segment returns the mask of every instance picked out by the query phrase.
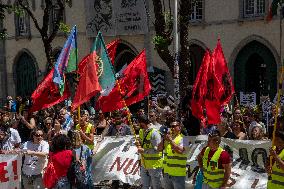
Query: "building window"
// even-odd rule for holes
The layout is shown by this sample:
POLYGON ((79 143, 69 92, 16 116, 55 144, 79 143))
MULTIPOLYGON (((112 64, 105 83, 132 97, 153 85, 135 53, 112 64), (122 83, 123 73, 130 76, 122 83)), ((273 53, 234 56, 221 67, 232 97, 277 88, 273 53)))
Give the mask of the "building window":
POLYGON ((190 8, 192 12, 190 16, 190 21, 201 21, 203 18, 203 0, 197 0, 195 1, 191 1, 191 5, 190 8))
MULTIPOLYGON (((55 26, 56 20, 57 22, 60 18, 59 19, 60 12, 60 8, 58 4, 56 3, 54 3, 51 10, 50 19, 51 32, 55 29, 56 25, 55 26)), ((63 12, 63 16, 62 19, 58 22, 61 23, 59 22, 64 22, 64 18, 65 12, 63 12)))
POLYGON ((265 0, 244 0, 243 9, 244 7, 244 16, 245 18, 256 17, 263 17, 265 14, 265 0))
MULTIPOLYGON (((22 11, 21 13, 15 13, 15 23, 16 37, 29 37, 30 35, 30 23, 29 16, 26 11, 22 11)), ((23 2, 27 4, 27 2, 25 1, 23 2)))

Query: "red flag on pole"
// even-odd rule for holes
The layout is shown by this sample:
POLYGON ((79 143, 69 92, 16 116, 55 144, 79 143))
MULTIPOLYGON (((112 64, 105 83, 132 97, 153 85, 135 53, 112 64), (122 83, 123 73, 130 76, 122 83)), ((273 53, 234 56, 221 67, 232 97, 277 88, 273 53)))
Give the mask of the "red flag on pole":
POLYGON ((116 55, 116 51, 119 41, 119 39, 118 39, 116 40, 115 40, 111 42, 106 46, 108 53, 110 59, 113 65, 114 65, 115 55, 116 55))
POLYGON ((80 63, 81 67, 77 70, 80 71, 80 77, 78 85, 76 91, 74 99, 72 105, 72 110, 75 110, 77 107, 86 102, 92 97, 96 95, 97 93, 101 91, 101 88, 99 84, 97 73, 96 52, 93 52, 84 58, 80 63), (83 65, 85 65, 86 66, 81 66, 83 65))
POLYGON ((207 49, 204 56, 196 78, 193 87, 192 98, 191 105, 192 113, 194 116, 202 121, 204 121, 205 117, 204 116, 203 110, 205 107, 204 101, 204 97, 207 91, 206 90, 206 84, 211 58, 209 50, 207 49))
POLYGON ((151 87, 148 76, 146 62, 146 57, 145 50, 143 50, 127 67, 123 72, 122 76, 119 80, 121 90, 121 94, 117 84, 113 89, 108 96, 101 96, 98 101, 96 105, 96 109, 100 109, 104 112, 109 112, 120 109, 124 107, 123 98, 125 101, 127 106, 138 102, 144 99, 144 97, 149 95, 151 87))
POLYGON ((221 104, 228 104, 231 99, 234 93, 234 88, 228 67, 227 68, 227 63, 224 55, 220 41, 220 39, 218 39, 218 41, 213 53, 212 54, 212 62, 214 67, 215 73, 216 78, 218 79, 222 86, 221 86, 223 89, 223 93, 220 95, 219 100, 221 104))
POLYGON ((53 81, 53 77, 54 69, 52 69, 49 73, 44 79, 38 86, 33 93, 31 97, 32 101, 32 106, 30 110, 31 112, 38 111, 43 109, 48 108, 61 102, 68 98, 71 95, 67 84, 65 84, 65 89, 63 95, 61 96, 58 88, 53 81))

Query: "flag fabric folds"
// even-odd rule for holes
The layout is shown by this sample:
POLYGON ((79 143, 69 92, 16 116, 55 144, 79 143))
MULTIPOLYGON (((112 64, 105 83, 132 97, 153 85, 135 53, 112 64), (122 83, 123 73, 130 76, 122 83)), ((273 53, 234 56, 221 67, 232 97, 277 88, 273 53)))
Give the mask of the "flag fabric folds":
POLYGON ((32 102, 32 106, 30 110, 31 112, 38 111, 43 109, 48 108, 59 103, 63 101, 71 96, 71 94, 67 85, 65 86, 66 88, 64 91, 63 95, 61 96, 58 88, 53 81, 53 77, 54 69, 52 69, 49 73, 44 79, 37 87, 33 93, 31 97, 32 102))
POLYGON ((70 34, 68 38, 63 47, 54 67, 53 80, 53 81, 58 87, 61 95, 63 95, 65 83, 65 78, 64 73, 67 72, 71 72, 76 70, 77 62, 77 41, 76 43, 77 33, 76 27, 75 25, 72 29, 70 34))
POLYGON ((212 62, 214 69, 215 76, 216 76, 218 80, 221 84, 222 85, 221 88, 223 88, 223 92, 221 95, 219 100, 221 104, 228 104, 231 99, 234 93, 234 88, 229 70, 227 66, 227 64, 222 48, 219 38, 218 41, 213 53, 212 54, 212 62))
POLYGON ((115 40, 109 43, 106 48, 107 48, 107 51, 112 64, 114 65, 115 58, 117 46, 119 42, 119 39, 115 40))
MULTIPOLYGON (((99 82, 102 88, 101 95, 103 96, 107 96, 110 92, 114 86, 116 81, 110 57, 109 58, 108 52, 105 45, 101 32, 99 32, 94 43, 91 51, 93 52, 96 51, 98 70, 98 74, 99 82)), ((109 46, 116 49, 117 43, 112 44, 114 45, 111 45, 109 46)), ((116 54, 112 53, 112 57, 114 55, 116 54)))
POLYGON ((86 102, 92 97, 94 96, 101 91, 101 87, 98 80, 97 71, 97 59, 96 52, 94 51, 83 59, 80 63, 79 65, 81 65, 78 71, 80 75, 80 77, 76 92, 74 98, 72 105, 72 110, 76 109, 78 107, 82 104, 86 102))
POLYGON ((193 88, 191 104, 192 113, 195 117, 199 119, 203 122, 205 121, 204 112, 205 105, 204 100, 204 98, 207 92, 206 87, 206 85, 211 57, 209 50, 210 49, 207 49, 204 56, 200 67, 196 78, 194 83, 193 88))
POLYGON ((207 122, 207 124, 217 124, 221 122, 220 115, 220 110, 222 105, 229 103, 234 93, 234 89, 232 81, 223 52, 220 40, 218 40, 216 47, 211 56, 209 50, 206 50, 204 57, 193 87, 192 100, 191 102, 192 114, 199 119, 204 123, 207 122))
POLYGON ((151 87, 147 72, 146 57, 145 50, 143 50, 127 67, 122 73, 122 77, 117 82, 120 86, 121 91, 120 93, 118 84, 115 86, 108 96, 101 96, 97 102, 96 109, 100 109, 104 112, 109 112, 120 109, 125 107, 123 100, 125 100, 126 105, 128 106, 138 102, 144 99, 144 97, 148 96, 151 90, 151 87))

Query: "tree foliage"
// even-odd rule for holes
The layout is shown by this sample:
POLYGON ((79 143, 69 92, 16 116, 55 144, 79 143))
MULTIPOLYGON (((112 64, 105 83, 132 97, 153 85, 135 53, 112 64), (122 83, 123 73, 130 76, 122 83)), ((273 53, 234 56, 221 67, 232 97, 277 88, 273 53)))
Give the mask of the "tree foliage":
MULTIPOLYGON (((167 65, 173 76, 174 74, 174 53, 169 49, 172 44, 173 40, 173 17, 171 7, 167 8, 163 7, 164 5, 161 0, 153 0, 154 11, 155 17, 154 28, 155 26, 156 35, 153 39, 154 46, 157 52, 161 58, 167 65)), ((178 23, 180 34, 180 40, 179 48, 180 46, 179 57, 179 69, 180 71, 179 75, 180 81, 180 91, 181 97, 185 95, 185 92, 189 85, 189 78, 188 80, 190 65, 189 37, 188 33, 189 29, 189 19, 192 12, 191 7, 191 3, 196 3, 196 0, 179 0, 178 23)), ((169 0, 169 3, 174 2, 169 0)))

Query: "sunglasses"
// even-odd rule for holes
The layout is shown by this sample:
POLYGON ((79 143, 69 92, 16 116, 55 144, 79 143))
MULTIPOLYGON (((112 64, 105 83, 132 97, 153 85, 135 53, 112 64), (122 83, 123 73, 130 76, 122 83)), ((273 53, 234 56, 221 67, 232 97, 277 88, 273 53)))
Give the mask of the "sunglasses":
POLYGON ((42 137, 44 135, 42 134, 34 134, 35 137, 42 137))
POLYGON ((171 125, 170 124, 171 128, 173 128, 180 125, 176 124, 175 125, 171 125))

